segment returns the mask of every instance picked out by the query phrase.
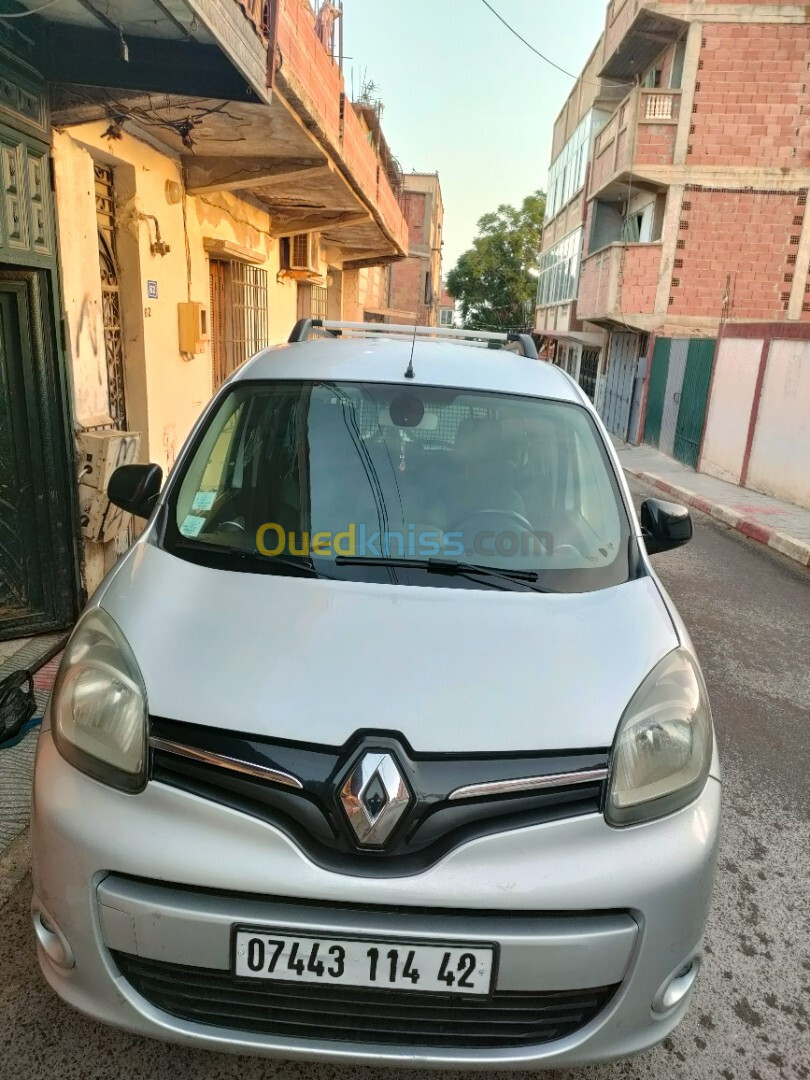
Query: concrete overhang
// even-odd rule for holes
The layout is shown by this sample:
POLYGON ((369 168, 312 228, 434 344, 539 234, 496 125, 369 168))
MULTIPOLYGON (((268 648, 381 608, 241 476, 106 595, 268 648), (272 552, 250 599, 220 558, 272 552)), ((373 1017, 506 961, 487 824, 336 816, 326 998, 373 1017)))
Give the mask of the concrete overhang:
POLYGON ((645 71, 667 46, 678 40, 688 30, 688 22, 642 7, 598 74, 600 78, 631 80, 645 71))
MULTIPOLYGON (((364 143, 348 157, 340 136, 322 130, 323 116, 307 95, 308 86, 282 67, 275 73, 275 89, 268 89, 268 42, 259 3, 251 0, 69 0, 43 6, 24 0, 34 16, 26 21, 38 41, 42 70, 50 85, 52 122, 59 127, 104 120, 176 155, 185 167, 188 193, 203 195, 221 191, 236 191, 268 208, 274 235, 319 231, 327 244, 339 245, 344 261, 374 264, 405 257, 407 232, 393 193, 374 176, 375 159, 364 143)), ((328 91, 336 115, 343 84, 335 68, 328 91)), ((320 56, 323 48, 311 30, 305 39, 313 56, 320 56)))
POLYGON ((266 207, 271 217, 271 233, 276 236, 318 231, 326 242, 340 246, 344 260, 369 260, 368 265, 403 257, 404 253, 375 210, 332 157, 318 143, 277 91, 270 104, 151 93, 95 86, 55 84, 51 92, 52 122, 59 127, 106 120, 168 151, 182 161, 189 195, 208 195, 225 190, 241 194, 266 207))
POLYGON ((17 0, 32 13, 27 27, 43 39, 46 63, 53 58, 65 68, 80 66, 90 60, 102 81, 111 64, 128 64, 132 83, 113 82, 109 85, 139 85, 159 76, 160 85, 153 86, 154 91, 178 90, 180 80, 188 92, 196 92, 195 85, 208 84, 210 94, 212 81, 221 80, 231 83, 234 96, 250 95, 254 100, 270 102, 267 74, 267 48, 239 2, 216 0, 63 0, 47 5, 35 0, 17 0))

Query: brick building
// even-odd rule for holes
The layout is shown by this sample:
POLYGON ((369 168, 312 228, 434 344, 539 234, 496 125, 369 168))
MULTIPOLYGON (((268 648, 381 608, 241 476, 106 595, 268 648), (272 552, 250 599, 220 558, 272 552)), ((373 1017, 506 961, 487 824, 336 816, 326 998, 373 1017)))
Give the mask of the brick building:
POLYGON ((403 191, 400 201, 408 228, 409 245, 407 258, 391 265, 389 295, 391 309, 415 311, 419 325, 436 326, 439 320, 439 300, 442 290, 442 254, 443 204, 438 173, 413 173, 403 175, 403 191))
MULTIPOLYGON (((810 213, 810 24, 805 7, 794 4, 734 2, 699 4, 685 0, 613 0, 607 7, 604 31, 559 121, 567 138, 556 135, 549 179, 550 210, 544 236, 536 330, 557 342, 558 354, 591 391, 610 429, 624 437, 643 438, 689 464, 746 480, 743 458, 754 461, 769 441, 756 424, 762 395, 808 394, 810 404, 810 213), (723 399, 738 350, 730 343, 760 340, 762 356, 751 369, 739 400, 723 399), (714 425, 731 410, 744 436, 732 466, 714 425), (572 365, 563 349, 579 334, 591 334, 597 363, 572 365), (705 442, 726 463, 719 467, 702 452, 705 442), (793 342, 787 350, 772 343, 793 342)), ((778 486, 777 469, 761 461, 755 470, 761 491, 778 486)), ((810 437, 798 425, 791 436, 810 453, 810 437)))

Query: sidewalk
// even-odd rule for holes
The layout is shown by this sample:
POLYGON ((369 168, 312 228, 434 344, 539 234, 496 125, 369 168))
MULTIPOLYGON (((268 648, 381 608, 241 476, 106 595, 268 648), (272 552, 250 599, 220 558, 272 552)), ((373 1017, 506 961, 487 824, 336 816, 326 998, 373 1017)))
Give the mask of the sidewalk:
MULTIPOLYGON (((4 858, 28 824, 30 811, 31 779, 39 729, 35 728, 26 733, 19 743, 0 749, 0 877, 4 858)), ((61 633, 17 642, 0 654, 0 678, 19 668, 41 665, 41 657, 64 640, 65 634, 61 633)), ((33 678, 37 711, 36 715, 41 717, 49 698, 61 657, 61 652, 35 671, 33 678)))
POLYGON ((810 511, 771 496, 761 494, 695 471, 649 446, 633 446, 614 436, 613 441, 625 472, 659 488, 675 501, 694 507, 755 540, 765 544, 804 566, 810 566, 810 511))

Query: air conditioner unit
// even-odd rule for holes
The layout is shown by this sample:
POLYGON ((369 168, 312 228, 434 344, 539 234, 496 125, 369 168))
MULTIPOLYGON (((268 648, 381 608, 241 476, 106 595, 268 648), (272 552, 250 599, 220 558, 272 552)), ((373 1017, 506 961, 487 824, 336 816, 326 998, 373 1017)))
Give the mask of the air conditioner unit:
POLYGON ((301 233, 290 236, 290 270, 305 271, 309 273, 317 273, 319 268, 319 238, 317 233, 301 233))

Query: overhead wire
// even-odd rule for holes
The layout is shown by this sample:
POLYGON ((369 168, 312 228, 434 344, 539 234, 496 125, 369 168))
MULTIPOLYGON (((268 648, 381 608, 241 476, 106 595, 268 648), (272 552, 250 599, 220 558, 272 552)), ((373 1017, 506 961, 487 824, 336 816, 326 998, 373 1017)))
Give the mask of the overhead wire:
POLYGON ((543 54, 526 39, 512 26, 500 14, 487 0, 481 0, 484 4, 497 19, 516 37, 543 61, 564 74, 576 80, 578 76, 565 69, 543 54))
POLYGON ((616 79, 608 77, 602 79, 598 82, 584 78, 569 71, 558 64, 540 51, 525 38, 498 12, 488 0, 482 0, 486 8, 519 40, 533 53, 549 65, 569 77, 585 84, 599 87, 603 83, 615 83, 621 85, 632 81, 624 79, 616 79))

